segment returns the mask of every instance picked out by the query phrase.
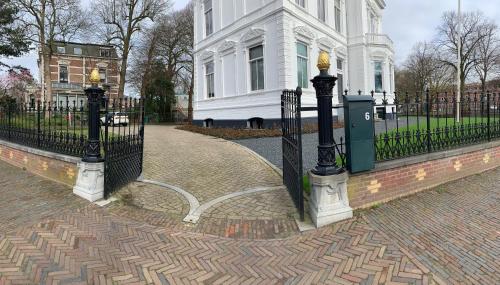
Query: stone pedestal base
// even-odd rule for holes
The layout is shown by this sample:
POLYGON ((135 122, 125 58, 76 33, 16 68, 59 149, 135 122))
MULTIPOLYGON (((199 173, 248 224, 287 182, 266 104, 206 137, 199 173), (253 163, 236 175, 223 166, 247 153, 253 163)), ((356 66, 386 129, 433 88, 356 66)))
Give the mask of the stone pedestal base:
POLYGON ((310 216, 316 227, 320 227, 353 217, 353 211, 349 204, 347 193, 347 186, 348 174, 345 172, 341 174, 328 176, 318 176, 310 172, 309 173, 309 178, 311 186, 310 209, 310 216))
POLYGON ((99 200, 104 198, 104 163, 94 163, 80 162, 78 165, 79 170, 76 184, 73 189, 73 193, 83 198, 92 202, 99 200))

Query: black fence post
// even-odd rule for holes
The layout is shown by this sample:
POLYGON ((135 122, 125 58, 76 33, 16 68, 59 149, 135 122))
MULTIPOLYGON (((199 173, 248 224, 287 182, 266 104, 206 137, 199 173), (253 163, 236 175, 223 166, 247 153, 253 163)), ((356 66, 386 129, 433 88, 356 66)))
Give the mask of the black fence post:
POLYGON ((103 161, 100 149, 100 110, 104 93, 104 90, 96 86, 99 81, 99 75, 97 72, 97 79, 94 74, 91 74, 90 80, 93 86, 85 90, 88 100, 88 141, 85 148, 85 153, 82 161, 87 162, 95 163, 103 161))
POLYGON ((12 110, 14 103, 9 101, 8 102, 7 104, 8 108, 8 139, 10 142, 11 138, 12 120, 12 110))
POLYGON ((491 112, 490 114, 491 109, 491 105, 490 101, 491 97, 490 91, 487 91, 487 127, 487 137, 488 141, 491 141, 491 112))
POLYGON ((316 91, 318 111, 318 127, 319 131, 318 160, 316 167, 312 171, 313 174, 321 176, 327 176, 341 173, 343 171, 337 165, 336 160, 335 147, 333 137, 333 123, 332 106, 333 90, 337 78, 327 73, 330 66, 329 57, 328 53, 323 51, 320 54, 317 65, 321 73, 311 81, 316 91))
POLYGON ((41 145, 41 107, 40 100, 38 100, 37 103, 37 139, 37 147, 40 147, 41 145))
POLYGON ((430 113, 431 111, 431 107, 429 93, 429 89, 427 89, 426 92, 426 112, 427 130, 427 150, 429 153, 432 152, 431 145, 431 129, 430 125, 431 121, 430 113))

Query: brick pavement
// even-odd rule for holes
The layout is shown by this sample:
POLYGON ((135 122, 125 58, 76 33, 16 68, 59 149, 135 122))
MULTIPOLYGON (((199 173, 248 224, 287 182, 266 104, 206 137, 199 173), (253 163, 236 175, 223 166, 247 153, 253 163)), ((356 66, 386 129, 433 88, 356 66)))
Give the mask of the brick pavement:
POLYGON ((1 179, 0 194, 0 284, 251 284, 433 284, 440 281, 458 284, 493 284, 500 279, 499 254, 499 169, 393 202, 365 212, 350 220, 309 232, 278 239, 254 239, 224 238, 199 232, 169 218, 169 214, 117 203, 104 208, 88 204, 71 194, 71 189, 31 175, 0 162, 1 179), (131 219, 140 211, 158 226, 131 219))
POLYGON ((145 133, 144 166, 144 174, 145 178, 177 186, 192 194, 202 203, 227 194, 259 187, 265 187, 278 186, 282 184, 281 177, 266 164, 238 145, 224 140, 176 129, 172 126, 146 126, 145 133))
POLYGON ((500 168, 487 173, 468 177, 457 181, 440 186, 431 191, 427 191, 383 205, 376 210, 367 212, 367 218, 371 224, 382 231, 401 246, 414 254, 417 259, 450 284, 500 284, 500 168))
POLYGON ((13 166, 4 162, 0 161, 0 233, 4 232, 8 232, 20 226, 32 224, 41 219, 47 218, 59 212, 69 211, 87 204, 85 201, 73 195, 71 191, 68 191, 68 186, 56 183, 13 166))
POLYGON ((400 251, 363 221, 356 219, 310 233, 281 240, 255 241, 240 241, 184 232, 171 233, 166 229, 133 222, 125 218, 109 215, 105 209, 98 209, 90 206, 81 210, 61 215, 56 219, 51 219, 0 237, 0 284, 221 284, 380 284, 394 282, 409 284, 425 284, 429 277, 418 268, 400 251))
POLYGON ((201 217, 197 224, 183 223, 182 221, 189 209, 187 203, 175 192, 152 185, 140 183, 135 183, 117 192, 116 197, 120 200, 109 205, 108 210, 112 213, 119 216, 126 216, 134 220, 157 226, 173 228, 180 231, 187 231, 229 238, 248 239, 261 239, 282 238, 296 235, 299 231, 295 219, 296 211, 285 189, 271 191, 241 196, 226 200, 208 209, 201 217))

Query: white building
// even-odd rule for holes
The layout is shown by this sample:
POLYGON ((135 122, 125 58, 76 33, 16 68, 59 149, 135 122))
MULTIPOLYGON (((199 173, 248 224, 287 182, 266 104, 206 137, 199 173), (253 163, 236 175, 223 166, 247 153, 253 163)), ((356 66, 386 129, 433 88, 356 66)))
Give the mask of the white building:
MULTIPOLYGON (((334 91, 334 104, 342 103, 341 92, 347 88, 354 95, 359 90, 368 95, 374 89, 377 103, 382 103, 382 90, 392 95, 394 88, 393 42, 381 31, 382 12, 386 5, 384 0, 196 0, 194 13, 195 23, 195 82, 194 119, 197 124, 232 127, 255 126, 254 122, 263 121, 265 127, 281 124, 281 93, 283 89, 294 89, 298 86, 303 87, 302 106, 316 106, 315 92, 310 80, 319 73, 316 67, 316 62, 320 49, 329 52, 331 57, 330 73, 338 77, 337 86, 334 91)), ((394 99, 388 96, 389 103, 394 99)), ((312 113, 304 115, 316 116, 312 113)))

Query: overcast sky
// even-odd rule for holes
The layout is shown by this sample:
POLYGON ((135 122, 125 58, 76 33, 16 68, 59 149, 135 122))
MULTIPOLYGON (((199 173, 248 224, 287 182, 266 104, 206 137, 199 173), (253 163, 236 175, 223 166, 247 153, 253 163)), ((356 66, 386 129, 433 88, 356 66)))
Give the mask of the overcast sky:
MULTIPOLYGON (((394 42, 395 46, 397 63, 401 63, 406 57, 414 44, 419 41, 431 40, 435 34, 436 27, 439 23, 442 13, 445 11, 457 9, 458 0, 385 0, 387 4, 383 19, 383 25, 384 33, 388 34, 394 42)), ((481 10, 489 17, 495 20, 500 27, 500 0, 462 0, 464 11, 470 11, 481 10)), ((36 56, 35 51, 21 58, 5 61, 10 64, 18 64, 30 68, 34 74, 37 74, 36 56)), ((173 9, 181 9, 187 4, 189 0, 174 0, 173 9)))

